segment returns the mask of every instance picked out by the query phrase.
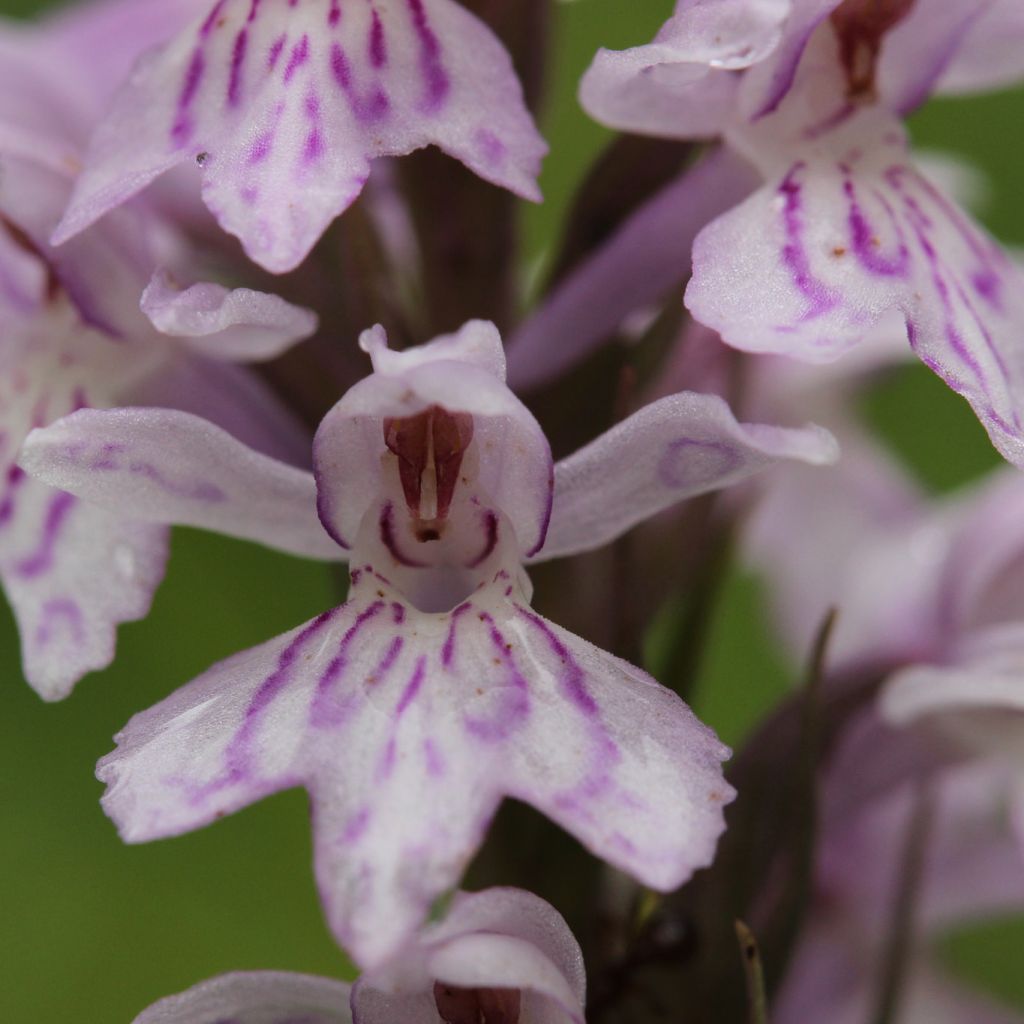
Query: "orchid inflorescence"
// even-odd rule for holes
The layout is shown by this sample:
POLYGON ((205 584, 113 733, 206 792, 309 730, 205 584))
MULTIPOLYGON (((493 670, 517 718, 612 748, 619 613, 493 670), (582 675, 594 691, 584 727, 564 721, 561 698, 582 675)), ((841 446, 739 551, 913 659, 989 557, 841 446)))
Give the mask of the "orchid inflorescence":
POLYGON ((943 169, 913 155, 902 119, 933 94, 993 90, 1024 77, 1024 6, 1016 0, 682 0, 649 45, 597 52, 579 87, 585 112, 622 133, 580 191, 548 281, 525 287, 513 196, 535 201, 546 144, 536 125, 550 0, 91 0, 27 25, 0 25, 0 309, 5 337, 0 396, 0 579, 18 625, 25 679, 48 702, 113 660, 117 625, 144 617, 164 573, 171 526, 193 526, 348 568, 336 607, 221 662, 127 723, 98 767, 104 809, 129 844, 184 834, 286 788, 304 787, 311 807, 316 885, 331 934, 361 973, 353 985, 308 975, 251 971, 220 976, 144 1009, 137 1024, 536 1024, 571 1020, 1000 1022, 1021 1018, 957 982, 932 955, 928 937, 946 924, 1024 903, 1019 759, 1024 659, 1024 270, 961 207, 943 169), (765 579, 778 632, 809 678, 731 755, 687 705, 721 551, 731 547, 765 579), (911 353, 967 400, 1007 465, 966 493, 932 501, 864 425, 858 403, 870 380, 911 353), (551 833, 493 827, 505 797, 530 806, 576 839, 569 868, 592 882, 581 899, 559 880, 551 833), (484 840, 506 853, 474 873, 488 888, 459 890, 484 840), (669 618, 668 659, 651 652, 681 587, 691 614, 669 618), (567 571, 540 573, 536 608, 530 569, 558 558, 567 571), (528 851, 534 872, 500 869, 528 851))

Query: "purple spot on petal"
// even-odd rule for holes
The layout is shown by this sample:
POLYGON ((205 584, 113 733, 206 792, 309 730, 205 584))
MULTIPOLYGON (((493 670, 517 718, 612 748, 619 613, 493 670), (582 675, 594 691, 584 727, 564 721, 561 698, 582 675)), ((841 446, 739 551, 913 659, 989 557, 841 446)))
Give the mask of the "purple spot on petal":
POLYGON ((297 70, 307 62, 309 58, 309 36, 304 34, 292 50, 284 75, 284 79, 285 83, 290 82, 297 70))
POLYGON ((422 655, 418 660, 413 673, 404 690, 396 707, 396 715, 401 717, 415 699, 420 690, 425 677, 426 659, 422 655))
POLYGON ((374 68, 382 68, 387 62, 386 39, 382 22, 377 11, 373 9, 372 16, 372 21, 368 47, 370 61, 374 68))
POLYGON ((286 43, 287 37, 283 32, 272 44, 268 52, 267 65, 268 63, 268 70, 273 71, 280 57, 286 43))

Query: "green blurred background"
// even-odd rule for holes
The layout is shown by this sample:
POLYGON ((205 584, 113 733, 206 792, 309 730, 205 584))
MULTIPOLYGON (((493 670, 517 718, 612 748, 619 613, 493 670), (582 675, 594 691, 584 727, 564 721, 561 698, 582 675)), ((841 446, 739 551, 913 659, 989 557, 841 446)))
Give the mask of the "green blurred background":
MULTIPOLYGON (((294 626, 332 603, 335 589, 327 569, 221 538, 184 530, 176 532, 170 569, 148 620, 122 628, 116 666, 86 679, 66 703, 45 706, 21 680, 16 634, 6 607, 0 615, 0 670, 7 680, 0 694, 0 802, 5 814, 0 841, 0 1022, 125 1024, 148 1003, 218 972, 235 969, 277 968, 344 976, 348 968, 322 923, 312 881, 306 799, 298 791, 275 797, 195 834, 146 846, 124 847, 100 809, 93 763, 111 748, 111 735, 136 711, 147 707, 218 659, 294 626)), ((609 135, 586 119, 575 101, 575 83, 599 45, 622 47, 647 40, 669 11, 671 0, 583 0, 556 5, 555 72, 544 126, 552 147, 542 182, 548 202, 526 213, 530 251, 539 252, 553 238, 573 186, 609 135)), ((757 582, 737 571, 726 586, 695 708, 729 743, 736 743, 794 675, 770 640, 757 582)), ((923 369, 911 366, 870 397, 866 413, 926 484, 937 491, 953 488, 997 463, 987 439, 965 405, 923 369)), ((975 162, 991 181, 991 200, 981 212, 991 229, 1008 245, 1024 245, 1024 210, 1018 185, 1024 161, 1024 89, 980 98, 932 103, 911 125, 919 145, 961 153, 975 162)), ((1019 967, 1024 925, 1011 919, 976 927, 950 938, 945 954, 978 984, 1024 1008, 1024 974, 1019 967)), ((29 15, 49 5, 33 0, 0 0, 4 15, 29 15)))

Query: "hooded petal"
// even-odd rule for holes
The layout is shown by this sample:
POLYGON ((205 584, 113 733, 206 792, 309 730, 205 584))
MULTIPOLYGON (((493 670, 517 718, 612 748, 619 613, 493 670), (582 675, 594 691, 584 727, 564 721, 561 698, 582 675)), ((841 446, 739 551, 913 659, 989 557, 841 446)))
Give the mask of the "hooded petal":
POLYGON ((729 344, 748 351, 782 353, 809 361, 828 361, 860 342, 883 314, 897 309, 904 319, 911 347, 923 361, 969 401, 999 450, 1011 461, 1024 464, 1024 432, 1020 409, 1024 398, 1024 349, 1016 342, 1024 319, 1024 293, 1019 269, 976 225, 908 162, 900 126, 879 111, 847 114, 846 123, 804 143, 803 151, 778 174, 771 169, 784 151, 757 149, 772 183, 705 228, 694 244, 694 274, 686 293, 686 303, 697 319, 719 331, 729 344))
POLYGON ((69 209, 54 238, 65 241, 178 163, 197 158, 204 171, 203 197, 225 230, 238 235, 250 257, 274 273, 297 267, 328 224, 360 194, 373 157, 402 155, 433 142, 485 178, 529 198, 539 198, 535 180, 545 148, 523 103, 522 93, 508 54, 486 26, 453 0, 410 0, 402 4, 373 3, 343 6, 336 0, 307 0, 301 5, 280 0, 218 0, 206 14, 164 47, 147 55, 138 65, 94 137, 69 209))
POLYGON ((226 660, 154 708, 135 717, 118 738, 118 749, 100 763, 99 775, 110 785, 103 804, 129 842, 186 832, 284 787, 304 784, 312 794, 317 880, 332 928, 359 963, 382 964, 403 945, 438 895, 454 885, 479 843, 500 800, 506 794, 533 804, 570 830, 593 852, 654 887, 672 889, 710 860, 731 792, 719 766, 727 751, 675 696, 638 670, 547 623, 515 601, 515 586, 504 570, 450 612, 432 615, 416 611, 369 565, 354 571, 350 603, 266 644, 226 660))
POLYGON ((724 400, 717 396, 685 392, 654 401, 555 467, 555 486, 551 524, 540 558, 552 558, 602 546, 638 523, 686 498, 733 485, 782 460, 795 460, 821 466, 835 461, 839 456, 837 442, 825 429, 811 426, 795 429, 738 423, 724 400))
POLYGON ((343 547, 350 547, 367 510, 381 492, 381 460, 386 452, 384 420, 414 416, 433 406, 473 416, 473 446, 480 452, 477 483, 513 525, 521 551, 532 554, 543 542, 550 513, 552 463, 549 444, 535 418, 504 383, 504 362, 498 330, 490 323, 471 321, 455 335, 441 337, 426 345, 398 353, 388 351, 381 328, 365 333, 360 344, 372 354, 375 372, 352 387, 323 420, 313 443, 320 515, 326 529, 343 547))
POLYGON ((730 121, 739 78, 733 73, 759 63, 776 49, 783 37, 783 28, 794 4, 791 0, 678 0, 675 14, 664 24, 652 43, 623 51, 600 50, 581 81, 580 100, 585 110, 599 122, 627 131, 672 137, 689 137, 716 134, 730 121))
POLYGON ((317 327, 318 319, 315 313, 287 302, 279 297, 245 288, 229 290, 217 284, 203 283, 182 290, 166 270, 158 270, 142 294, 141 308, 156 329, 164 334, 188 339, 191 346, 199 352, 217 359, 248 362, 275 358, 296 343, 312 335, 317 327))
POLYGON ((353 1015, 359 1024, 391 1024, 397 1019, 409 1024, 437 1024, 438 1010, 435 982, 463 990, 515 990, 520 1004, 519 1019, 541 1024, 569 1020, 582 1021, 585 981, 581 949, 563 919, 551 905, 531 893, 511 888, 496 888, 477 893, 457 893, 445 918, 425 928, 396 957, 383 966, 363 975, 352 990, 353 1015))
POLYGON ((210 979, 182 993, 162 999, 137 1017, 133 1024, 228 1024, 307 1024, 350 1024, 349 986, 341 982, 313 976, 279 972, 238 972, 210 979))
POLYGON ((316 515, 315 487, 312 475, 251 450, 219 428, 195 416, 171 410, 146 409, 84 410, 30 434, 22 449, 20 464, 35 477, 105 508, 151 523, 191 525, 251 540, 307 557, 337 559, 343 555, 322 529, 316 515))

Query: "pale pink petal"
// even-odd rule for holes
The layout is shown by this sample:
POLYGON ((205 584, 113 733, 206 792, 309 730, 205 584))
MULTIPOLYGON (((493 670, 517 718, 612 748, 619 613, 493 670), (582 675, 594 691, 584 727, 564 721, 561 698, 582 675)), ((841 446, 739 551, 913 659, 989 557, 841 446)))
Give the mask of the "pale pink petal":
POLYGON ((838 615, 828 651, 831 667, 857 662, 881 662, 912 657, 941 645, 943 633, 937 598, 951 538, 950 531, 931 513, 923 494, 885 452, 854 428, 841 433, 843 456, 835 467, 816 470, 798 466, 781 467, 767 482, 744 536, 746 556, 768 579, 773 616, 782 638, 795 659, 805 657, 826 614, 834 607, 838 615))
MULTIPOLYGON (((904 138, 896 122, 880 112, 851 113, 844 123, 805 143, 800 153, 760 191, 703 230, 694 246, 694 274, 686 293, 687 306, 699 320, 720 332, 729 344, 748 351, 781 353, 809 361, 829 361, 859 343, 883 315, 895 310, 902 315, 914 353, 970 402, 1001 454, 1011 461, 1024 464, 1024 428, 1021 423, 1021 404, 1024 400, 1024 357, 1017 341, 1024 319, 1022 273, 975 224, 907 161, 904 138)), ((767 170, 785 156, 774 151, 762 153, 767 170)))
POLYGON ((678 1, 674 15, 663 25, 652 43, 623 51, 600 50, 580 83, 580 102, 593 118, 609 126, 632 132, 673 137, 715 135, 730 120, 738 78, 734 73, 764 60, 781 42, 784 25, 793 5, 791 0, 712 0, 708 2, 678 1))
POLYGON ((512 523, 521 551, 531 555, 543 542, 550 513, 552 465, 549 444, 534 417, 504 383, 500 338, 492 324, 472 321, 455 334, 400 353, 388 352, 379 329, 364 335, 363 347, 373 353, 375 373, 354 385, 324 419, 315 437, 314 456, 320 514, 326 528, 342 547, 351 547, 366 511, 380 492, 381 460, 386 451, 383 423, 386 417, 411 417, 433 406, 473 415, 473 448, 479 455, 477 484, 512 523))
POLYGON ((188 354, 164 365, 157 374, 150 375, 121 396, 122 404, 128 406, 152 406, 190 413, 210 421, 247 446, 273 458, 304 468, 310 466, 311 432, 261 377, 245 367, 188 354))
POLYGON ((334 932, 359 963, 378 966, 398 951, 439 894, 454 885, 480 842, 501 798, 509 795, 538 807, 576 835, 590 850, 653 887, 671 890, 710 860, 723 824, 722 806, 733 796, 719 764, 728 752, 678 698, 644 673, 549 624, 516 601, 514 584, 504 570, 449 613, 418 612, 371 566, 355 569, 350 602, 273 641, 229 659, 128 724, 98 772, 109 788, 103 802, 127 841, 137 842, 191 830, 284 787, 306 785, 312 796, 318 885, 334 932))
POLYGON ((903 113, 911 111, 926 101, 959 53, 969 43, 974 27, 984 21, 993 0, 915 0, 908 12, 885 36, 876 71, 876 84, 879 96, 889 109, 903 113))
POLYGON ((881 697, 880 711, 888 721, 900 726, 931 718, 952 735, 965 739, 972 746, 1013 752, 1015 757, 1024 757, 1024 675, 1024 626, 1012 624, 990 629, 965 638, 958 644, 955 658, 944 664, 920 664, 901 670, 891 677, 881 697))
POLYGON ((114 657, 116 625, 142 618, 148 612, 153 592, 163 575, 167 554, 167 532, 164 527, 139 522, 83 503, 71 495, 30 480, 13 466, 6 476, 0 514, 0 579, 17 620, 21 637, 23 667, 27 681, 46 700, 62 700, 85 673, 108 666, 114 657))
POLYGON ((546 559, 588 550, 604 545, 642 521, 687 498, 736 484, 782 461, 793 460, 822 466, 836 461, 839 453, 835 439, 824 429, 812 426, 795 429, 737 422, 725 401, 718 396, 683 392, 651 403, 576 453, 556 464, 552 517, 546 541, 539 557, 546 559))
POLYGON ((26 472, 100 506, 151 523, 192 525, 256 541, 271 547, 314 558, 337 559, 343 554, 324 532, 316 516, 315 485, 311 474, 254 452, 216 426, 189 414, 172 410, 130 409, 103 410, 84 409, 28 436, 19 459, 26 472))
POLYGON ((210 979, 182 993, 162 999, 139 1015, 133 1024, 228 1024, 317 1024, 350 1024, 349 986, 341 982, 313 976, 268 971, 264 972, 237 972, 210 979))
POLYGON ((329 223, 359 195, 374 157, 402 155, 434 142, 485 178, 529 198, 539 198, 535 180, 545 148, 523 103, 521 89, 507 52, 487 27, 454 0, 413 0, 397 6, 376 2, 343 7, 337 0, 314 0, 298 5, 280 0, 218 0, 207 13, 163 48, 147 55, 138 65, 96 133, 65 218, 54 236, 59 242, 68 239, 178 163, 196 159, 202 167, 204 199, 225 230, 239 236, 249 256, 271 271, 282 272, 298 266, 329 223))
POLYGON ((243 288, 230 290, 214 283, 201 283, 182 289, 166 270, 158 270, 142 294, 141 308, 156 329, 165 334, 189 340, 190 346, 200 353, 216 359, 250 362, 275 358, 296 343, 312 335, 317 328, 318 318, 312 311, 290 304, 278 296, 243 288))
POLYGON ((619 329, 629 314, 663 300, 672 287, 683 284, 690 269, 690 256, 694 238, 704 225, 747 195, 756 184, 756 176, 744 161, 725 150, 719 150, 699 162, 641 206, 610 239, 562 282, 538 309, 525 319, 508 340, 509 381, 518 389, 540 386, 581 360, 619 329))
MULTIPOLYGON (((983 9, 961 41, 939 81, 939 91, 945 93, 961 93, 999 89, 1012 85, 1024 76, 1024 55, 1020 43, 1024 30, 1024 7, 1016 0, 991 0, 983 9)), ((943 0, 932 0, 931 7, 939 6, 943 0)))

